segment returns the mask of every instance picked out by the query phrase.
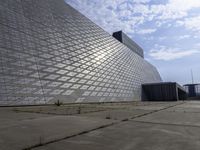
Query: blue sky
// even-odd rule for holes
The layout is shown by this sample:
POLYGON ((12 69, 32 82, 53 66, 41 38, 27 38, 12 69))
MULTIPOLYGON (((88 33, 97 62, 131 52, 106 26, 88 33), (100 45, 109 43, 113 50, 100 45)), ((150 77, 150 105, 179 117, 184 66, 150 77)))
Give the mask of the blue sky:
POLYGON ((146 60, 156 66, 162 77, 163 81, 175 81, 181 84, 191 83, 191 70, 193 71, 194 77, 194 82, 200 82, 200 11, 200 0, 66 0, 66 2, 78 10, 97 24, 103 28, 103 29, 111 34, 116 31, 121 30, 140 45, 144 50, 146 60))

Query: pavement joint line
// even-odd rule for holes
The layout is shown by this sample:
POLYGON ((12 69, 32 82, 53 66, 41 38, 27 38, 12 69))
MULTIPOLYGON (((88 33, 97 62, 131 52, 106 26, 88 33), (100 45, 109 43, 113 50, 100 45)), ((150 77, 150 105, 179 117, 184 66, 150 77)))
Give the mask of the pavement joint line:
POLYGON ((165 107, 157 110, 153 110, 147 113, 146 113, 139 115, 135 116, 129 119, 134 119, 145 116, 151 114, 161 111, 174 107, 176 107, 176 106, 184 104, 186 102, 182 102, 182 103, 177 104, 165 107))
POLYGON ((83 131, 79 133, 64 137, 64 138, 52 140, 47 142, 41 143, 31 146, 27 148, 21 149, 24 150, 31 150, 31 149, 47 145, 53 143, 57 142, 71 138, 81 135, 92 132, 93 131, 104 128, 111 126, 114 124, 116 124, 112 122, 112 123, 100 126, 99 127, 84 131, 83 131))
POLYGON ((198 112, 199 111, 194 112, 196 111, 175 111, 169 110, 166 112, 172 112, 172 113, 176 112, 187 113, 200 113, 200 111, 198 112))
POLYGON ((173 126, 186 127, 191 127, 200 128, 200 125, 195 125, 183 124, 169 123, 156 122, 146 121, 135 120, 131 120, 131 121, 136 122, 147 124, 151 124, 162 125, 168 125, 173 126))
MULTIPOLYGON (((36 112, 32 111, 28 111, 18 110, 13 110, 17 113, 32 113, 41 114, 52 115, 65 116, 79 115, 79 113, 63 114, 65 113, 58 114, 54 113, 48 113, 40 112, 34 111, 36 112)), ((108 111, 106 110, 101 110, 97 111, 93 111, 80 113, 80 114, 84 114, 97 112, 108 111)))
POLYGON ((129 118, 125 118, 116 122, 113 122, 109 124, 100 126, 99 127, 84 131, 81 132, 73 135, 67 136, 66 137, 57 139, 42 143, 36 144, 26 148, 22 149, 23 150, 29 150, 43 146, 54 143, 65 140, 71 138, 81 135, 83 135, 89 133, 93 131, 97 131, 95 130, 106 128, 111 126, 116 125, 123 122, 130 121, 133 119, 148 115, 154 113, 164 110, 168 109, 169 108, 175 107, 175 106, 184 104, 186 102, 181 102, 183 103, 179 103, 174 105, 168 106, 164 108, 156 110, 154 110, 150 112, 139 115, 129 118))

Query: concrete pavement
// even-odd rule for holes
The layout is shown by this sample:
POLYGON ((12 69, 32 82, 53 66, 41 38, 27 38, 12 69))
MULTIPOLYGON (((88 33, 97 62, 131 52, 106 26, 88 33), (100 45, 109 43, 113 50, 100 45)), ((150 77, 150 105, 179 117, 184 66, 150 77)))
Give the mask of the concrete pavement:
POLYGON ((131 149, 144 150, 195 150, 199 149, 200 145, 200 102, 196 101, 190 101, 188 102, 168 102, 158 103, 154 102, 120 103, 101 104, 101 105, 96 104, 78 105, 71 105, 69 110, 69 105, 58 107, 53 106, 39 107, 5 108, 0 108, 0 150, 24 149, 45 150, 98 150, 102 149, 109 150, 127 150, 131 149))

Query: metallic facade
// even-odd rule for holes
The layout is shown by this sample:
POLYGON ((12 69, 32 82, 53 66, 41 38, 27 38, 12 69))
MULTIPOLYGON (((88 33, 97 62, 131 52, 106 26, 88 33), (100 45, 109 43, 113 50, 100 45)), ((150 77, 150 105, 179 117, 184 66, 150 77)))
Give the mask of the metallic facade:
POLYGON ((1 0, 0 3, 0 105, 29 105, 54 103, 55 101, 59 100, 65 103, 84 102, 120 101, 141 100, 141 83, 157 82, 161 81, 160 76, 155 67, 150 64, 111 36, 87 18, 61 0, 1 0))

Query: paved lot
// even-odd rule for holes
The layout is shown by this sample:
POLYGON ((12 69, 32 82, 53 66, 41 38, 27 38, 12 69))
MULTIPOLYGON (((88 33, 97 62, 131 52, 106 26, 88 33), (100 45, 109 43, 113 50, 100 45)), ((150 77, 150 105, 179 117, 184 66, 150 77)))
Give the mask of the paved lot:
POLYGON ((58 107, 56 106, 51 106, 7 108, 0 108, 0 150, 20 150, 24 149, 43 150, 108 150, 133 150, 131 149, 143 150, 199 150, 200 144, 200 101, 190 101, 186 102, 164 102, 160 103, 152 102, 113 103, 97 105, 98 104, 67 105, 58 107))

